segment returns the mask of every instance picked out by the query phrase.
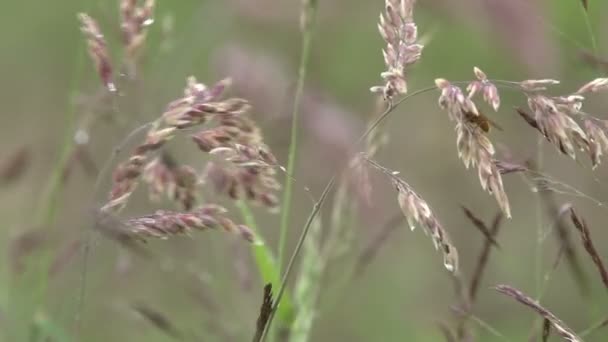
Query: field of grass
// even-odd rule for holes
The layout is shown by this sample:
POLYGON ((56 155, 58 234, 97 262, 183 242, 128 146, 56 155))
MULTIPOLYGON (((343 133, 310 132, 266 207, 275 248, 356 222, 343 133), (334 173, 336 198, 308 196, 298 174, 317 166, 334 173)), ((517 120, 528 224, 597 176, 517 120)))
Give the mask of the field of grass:
POLYGON ((0 128, 0 211, 3 221, 0 237, 4 257, 0 267, 0 331, 4 341, 388 341, 608 341, 607 246, 608 173, 600 155, 608 153, 608 2, 596 0, 531 1, 523 0, 417 0, 411 21, 407 14, 412 0, 224 0, 136 1, 64 0, 47 2, 5 1, 0 12, 0 96, 4 121, 0 128), (411 63, 385 65, 382 52, 388 45, 377 29, 382 12, 385 30, 417 27, 416 41, 389 37, 404 49, 397 59, 411 57, 411 63), (405 6, 392 23, 384 3, 405 6), (467 86, 477 80, 480 91, 469 102, 467 86), (388 89, 380 73, 392 70, 388 89), (403 78, 408 91, 395 88, 403 78))

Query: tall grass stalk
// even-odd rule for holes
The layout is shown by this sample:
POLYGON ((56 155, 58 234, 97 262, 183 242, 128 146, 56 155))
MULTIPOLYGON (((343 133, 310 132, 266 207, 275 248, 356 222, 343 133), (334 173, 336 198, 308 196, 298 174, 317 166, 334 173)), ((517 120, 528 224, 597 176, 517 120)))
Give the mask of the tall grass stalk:
MULTIPOLYGON (((293 176, 294 172, 297 154, 298 132, 298 121, 300 109, 300 104, 304 90, 305 79, 310 55, 318 2, 317 0, 309 0, 305 6, 303 15, 307 17, 303 28, 301 52, 299 69, 293 104, 291 132, 287 168, 287 175, 293 176)), ((278 256, 278 269, 282 271, 284 251, 286 244, 291 213, 291 207, 293 187, 293 180, 287 179, 284 192, 281 211, 278 256)))
MULTIPOLYGON (((321 195, 313 207, 303 228, 297 243, 282 278, 281 285, 275 299, 272 313, 266 326, 265 332, 262 337, 261 342, 265 341, 272 324, 275 315, 285 291, 286 285, 295 262, 300 252, 313 222, 320 211, 329 193, 333 189, 337 176, 334 174, 326 185, 321 195)), ((394 110, 400 104, 412 97, 437 89, 435 85, 411 93, 403 97, 395 103, 389 102, 385 111, 373 122, 369 126, 365 132, 360 136, 355 144, 358 148, 365 140, 394 110)))
POLYGON ((316 305, 321 289, 320 282, 327 259, 323 257, 321 249, 322 227, 321 217, 317 217, 313 222, 309 233, 309 237, 304 243, 302 259, 298 278, 298 282, 294 291, 294 299, 298 309, 290 333, 289 342, 308 342, 316 313, 316 305))

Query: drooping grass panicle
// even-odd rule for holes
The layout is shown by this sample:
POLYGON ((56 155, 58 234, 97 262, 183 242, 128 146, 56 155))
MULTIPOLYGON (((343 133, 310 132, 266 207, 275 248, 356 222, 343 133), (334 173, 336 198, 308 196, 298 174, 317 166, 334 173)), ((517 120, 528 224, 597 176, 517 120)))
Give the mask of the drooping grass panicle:
MULTIPOLYGON (((467 168, 470 166, 477 167, 479 180, 483 189, 494 195, 499 206, 509 219, 511 215, 509 201, 504 188, 501 174, 494 162, 495 149, 487 134, 488 130, 484 125, 482 118, 475 104, 470 97, 465 96, 461 89, 457 86, 444 79, 436 79, 435 83, 441 91, 439 102, 440 107, 447 110, 450 119, 456 122, 457 144, 458 153, 467 168)), ((480 70, 476 68, 476 74, 480 80, 470 85, 470 96, 474 95, 476 88, 493 90, 483 90, 488 96, 489 102, 498 109, 500 102, 495 89, 480 70)))
POLYGON ((564 154, 576 160, 576 151, 578 150, 588 154, 594 168, 600 164, 602 155, 608 151, 608 139, 607 134, 608 122, 597 118, 583 111, 582 107, 585 99, 584 94, 593 93, 608 89, 608 78, 597 78, 585 84, 574 93, 564 96, 548 96, 543 93, 547 85, 558 83, 552 80, 530 80, 519 83, 528 99, 528 106, 533 114, 531 115, 519 107, 517 111, 527 123, 541 132, 549 142, 553 144, 564 154))
POLYGON ((604 285, 608 290, 608 272, 595 246, 591 237, 589 229, 584 219, 580 217, 572 207, 570 209, 570 216, 573 223, 575 227, 579 232, 581 236, 582 241, 586 251, 592 259, 597 268, 602 280, 604 285))
MULTIPOLYGON (((542 95, 530 95, 528 98, 528 105, 534 114, 535 120, 548 141, 559 147, 560 151, 576 160, 576 150, 589 150, 589 143, 587 136, 579 125, 565 112, 560 109, 555 99, 542 95)), ((580 99, 579 96, 563 100, 562 104, 568 102, 567 106, 580 106, 580 99)))
POLYGON ((166 239, 173 236, 179 235, 188 234, 194 231, 213 230, 221 230, 241 236, 245 241, 254 242, 255 238, 251 230, 247 226, 236 224, 226 216, 227 210, 221 206, 215 205, 205 205, 188 212, 177 212, 160 210, 152 214, 130 219, 124 222, 124 226, 128 234, 143 241, 147 238, 155 238, 166 239))
POLYGON ((413 19, 413 11, 416 0, 385 0, 385 12, 381 14, 378 26, 381 35, 387 45, 383 51, 384 59, 387 69, 381 75, 386 84, 382 86, 375 86, 371 88, 371 92, 383 94, 385 99, 390 100, 395 96, 407 93, 406 70, 409 66, 417 62, 420 58, 424 46, 417 42, 418 37, 417 26, 413 19))
POLYGON ((133 76, 135 72, 135 67, 146 39, 146 28, 154 22, 153 16, 155 7, 155 0, 144 0, 140 6, 137 0, 120 0, 120 11, 122 39, 125 51, 125 62, 128 69, 128 73, 133 76))
POLYGON ((85 36, 88 47, 88 52, 95 65, 97 73, 105 87, 111 92, 117 91, 113 78, 113 69, 105 39, 96 21, 86 13, 79 13, 78 18, 81 25, 80 30, 85 36))
POLYGON ((498 285, 494 288, 499 292, 518 301, 522 304, 527 306, 532 309, 545 319, 549 321, 557 333, 566 340, 572 342, 582 342, 583 340, 571 329, 569 327, 550 311, 543 307, 536 301, 519 290, 508 285, 498 285))
POLYGON ((412 230, 418 225, 422 227, 426 233, 430 235, 436 249, 440 250, 443 255, 444 261, 444 266, 451 272, 457 273, 458 269, 458 254, 447 233, 441 225, 429 206, 405 181, 398 177, 398 173, 390 170, 363 155, 360 156, 371 165, 382 172, 390 178, 398 193, 398 203, 400 208, 412 230))
POLYGON ((221 116, 222 118, 236 116, 247 110, 249 106, 246 100, 234 98, 223 100, 219 99, 230 82, 226 79, 221 81, 210 87, 196 81, 195 77, 190 77, 186 88, 184 92, 184 96, 170 103, 164 113, 154 123, 142 143, 135 148, 128 160, 118 165, 114 172, 112 189, 108 203, 103 206, 103 210, 110 210, 117 211, 123 208, 134 191, 145 168, 152 155, 157 152, 180 131, 184 129, 204 124, 217 116, 221 116))

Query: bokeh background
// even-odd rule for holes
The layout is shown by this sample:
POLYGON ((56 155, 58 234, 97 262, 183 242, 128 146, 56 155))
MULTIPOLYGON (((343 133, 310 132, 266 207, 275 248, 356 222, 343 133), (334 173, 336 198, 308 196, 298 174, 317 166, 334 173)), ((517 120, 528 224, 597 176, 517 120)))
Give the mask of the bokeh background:
MULTIPOLYGON (((93 222, 91 209, 102 202, 109 188, 110 173, 100 171, 115 147, 133 128, 158 116, 168 102, 180 95, 189 74, 208 84, 230 75, 234 81, 234 93, 252 100, 255 118, 264 130, 266 140, 281 162, 286 163, 292 101, 300 50, 299 1, 245 0, 203 1, 197 0, 159 1, 137 81, 127 91, 116 114, 101 100, 99 81, 85 50, 75 13, 85 11, 99 20, 114 57, 120 55, 117 1, 5 1, 0 12, 0 100, 2 113, 0 155, 5 163, 19 150, 25 151, 22 168, 0 189, 3 252, 1 279, 0 330, 32 327, 31 316, 48 328, 72 334, 78 312, 83 322, 81 341, 163 341, 169 338, 133 312, 133 303, 144 303, 167 316, 178 328, 210 341, 247 341, 255 327, 262 285, 245 243, 219 233, 200 233, 191 237, 152 242, 146 247, 159 257, 153 262, 133 255, 113 242, 95 237, 86 266, 78 245, 93 222), (55 218, 41 225, 40 217, 51 173, 58 160, 62 141, 91 117, 94 122, 87 131, 90 139, 83 152, 85 162, 74 162, 62 182, 55 218), (27 272, 62 254, 65 260, 44 283, 27 272), (86 288, 84 307, 78 300, 86 267, 86 288)), ((469 0, 420 0, 415 14, 425 48, 421 61, 408 71, 410 90, 433 86, 433 79, 471 80, 473 65, 482 68, 491 78, 513 80, 552 78, 562 80, 555 93, 566 94, 587 81, 608 72, 607 64, 594 64, 584 57, 590 53, 608 59, 608 2, 590 0, 589 20, 599 47, 594 51, 579 1, 469 0)), ((374 174, 372 204, 362 210, 351 228, 354 237, 347 253, 331 264, 325 275, 311 341, 442 341, 437 323, 451 321, 450 306, 456 303, 452 281, 428 238, 420 231, 410 232, 405 225, 393 231, 364 271, 337 288, 333 286, 398 210, 395 193, 384 177, 374 174)), ((378 84, 384 67, 381 52, 383 44, 376 27, 383 0, 321 0, 302 108, 294 210, 288 248, 290 252, 312 204, 304 189, 305 185, 317 196, 378 106, 368 87, 378 84)), ((459 249, 463 274, 470 274, 484 239, 463 216, 460 205, 467 205, 488 222, 497 211, 494 200, 480 189, 475 170, 465 170, 456 153, 453 125, 437 105, 437 92, 428 92, 403 103, 380 128, 390 139, 377 155, 378 161, 401 174, 430 204, 459 249)), ((541 222, 542 275, 550 269, 559 247, 551 220, 540 211, 532 184, 524 177, 509 174, 504 180, 514 217, 503 225, 499 238, 502 248, 491 256, 474 313, 512 341, 527 340, 535 313, 491 289, 492 285, 506 282, 533 295, 537 292, 535 255, 538 251, 537 221, 541 222)), ((544 143, 543 172, 564 184, 557 195, 558 203, 572 202, 587 220, 601 255, 608 257, 606 223, 608 194, 606 166, 591 170, 588 161, 572 162, 544 143)), ((560 264, 550 279, 543 303, 578 332, 608 315, 608 298, 595 269, 572 231, 577 252, 586 272, 590 288, 581 293, 565 263, 560 264)), ((501 111, 490 115, 504 130, 491 132, 500 155, 521 161, 536 156, 537 135, 511 108, 526 104, 521 94, 503 89, 501 111)), ((255 208, 256 217, 269 246, 277 246, 279 216, 255 208)), ((170 149, 180 160, 202 169, 205 161, 190 144, 177 142, 170 149)), ((158 208, 140 190, 123 215, 127 217, 143 214, 158 208)), ((589 100, 586 110, 604 119, 608 115, 606 95, 600 94, 589 100)), ((502 340, 483 329, 478 329, 478 341, 502 340)), ((607 341, 608 329, 589 336, 588 341, 607 341)), ((330 205, 322 213, 329 222, 330 205)))

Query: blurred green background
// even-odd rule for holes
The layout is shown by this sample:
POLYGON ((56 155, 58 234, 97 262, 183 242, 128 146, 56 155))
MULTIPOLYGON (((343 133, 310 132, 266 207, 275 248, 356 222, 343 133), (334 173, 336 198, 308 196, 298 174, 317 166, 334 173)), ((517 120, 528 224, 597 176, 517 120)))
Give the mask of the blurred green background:
MULTIPOLYGON (((253 101, 255 119, 263 128, 267 143, 285 165, 292 100, 300 50, 299 1, 245 0, 203 1, 194 0, 158 1, 154 24, 150 28, 138 81, 124 93, 131 97, 110 120, 104 119, 109 109, 94 102, 100 91, 98 78, 85 52, 76 13, 85 11, 98 20, 115 58, 120 55, 119 22, 116 1, 5 1, 0 12, 0 64, 2 113, 0 156, 5 159, 24 145, 29 152, 29 161, 19 178, 1 186, 3 261, 0 283, 2 291, 0 329, 7 331, 19 325, 31 327, 31 311, 39 322, 49 320, 48 328, 71 334, 81 312, 83 341, 164 341, 168 338, 131 310, 132 303, 145 303, 171 318, 178 328, 210 341, 248 341, 255 326, 262 286, 246 244, 219 233, 202 233, 186 238, 150 242, 148 248, 160 257, 153 262, 132 255, 113 242, 95 237, 86 269, 86 298, 82 308, 78 300, 84 265, 82 254, 71 255, 62 270, 49 277, 47 292, 37 278, 18 275, 15 269, 15 241, 30 228, 46 231, 42 240, 31 243, 45 252, 31 254, 24 268, 41 267, 41 259, 57 256, 81 239, 92 224, 91 208, 103 202, 110 185, 110 173, 101 174, 100 190, 94 191, 95 176, 75 165, 63 184, 56 218, 49 226, 38 227, 42 199, 63 138, 76 132, 69 118, 82 119, 98 112, 100 117, 89 131, 87 150, 96 168, 101 168, 119 142, 131 129, 160 115, 168 102, 180 96, 187 76, 194 75, 207 85, 230 75, 235 81, 234 92, 253 101)), ((421 61, 408 71, 410 90, 433 86, 433 79, 472 80, 475 65, 495 79, 520 80, 537 77, 563 80, 556 92, 563 95, 605 72, 580 57, 593 49, 579 1, 420 0, 415 16, 425 47, 421 61)), ((442 341, 437 323, 451 320, 450 306, 456 303, 451 279, 424 233, 404 228, 394 231, 364 272, 336 290, 333 285, 366 245, 398 211, 394 191, 382 176, 374 175, 373 201, 351 228, 354 236, 352 249, 327 269, 311 341, 442 341)), ((312 205, 303 187, 318 195, 345 152, 350 150, 376 106, 369 87, 380 83, 383 44, 376 27, 382 0, 321 0, 301 120, 301 140, 289 252, 312 205)), ((494 200, 481 190, 475 171, 464 168, 456 153, 453 125, 436 104, 438 94, 432 91, 404 102, 381 128, 391 139, 376 157, 384 165, 399 172, 425 198, 450 233, 460 253, 463 274, 470 274, 484 239, 460 212, 464 204, 489 222, 497 210, 494 200)), ((514 342, 527 339, 535 315, 527 308, 495 292, 490 286, 505 282, 535 295, 538 206, 528 180, 511 174, 504 179, 514 214, 500 232, 501 250, 492 255, 474 312, 514 342)), ((606 223, 607 174, 605 165, 592 171, 587 162, 574 163, 544 144, 544 172, 570 186, 557 200, 573 203, 588 222, 600 253, 608 258, 606 223)), ((594 267, 571 231, 591 286, 589 292, 581 295, 564 262, 555 271, 542 302, 578 332, 608 314, 608 298, 594 267)), ((535 156, 537 134, 511 109, 526 102, 520 93, 502 90, 503 108, 491 117, 504 128, 490 136, 501 153, 520 161, 535 156)), ((589 19, 598 44, 598 56, 608 57, 608 2, 590 0, 589 19)), ((541 245, 543 274, 550 269, 559 246, 550 220, 541 214, 544 234, 541 245)), ((277 246, 279 216, 256 209, 257 220, 270 246, 277 246)), ((188 143, 177 143, 171 149, 181 160, 201 169, 205 163, 188 143)), ((145 214, 158 207, 138 191, 124 217, 145 214)), ((606 119, 608 100, 601 93, 589 100, 586 111, 606 119)), ((499 337, 478 328, 478 341, 501 341, 499 337)), ((607 341, 608 329, 590 336, 587 341, 607 341)), ((328 205, 322 216, 329 218, 328 205)))

